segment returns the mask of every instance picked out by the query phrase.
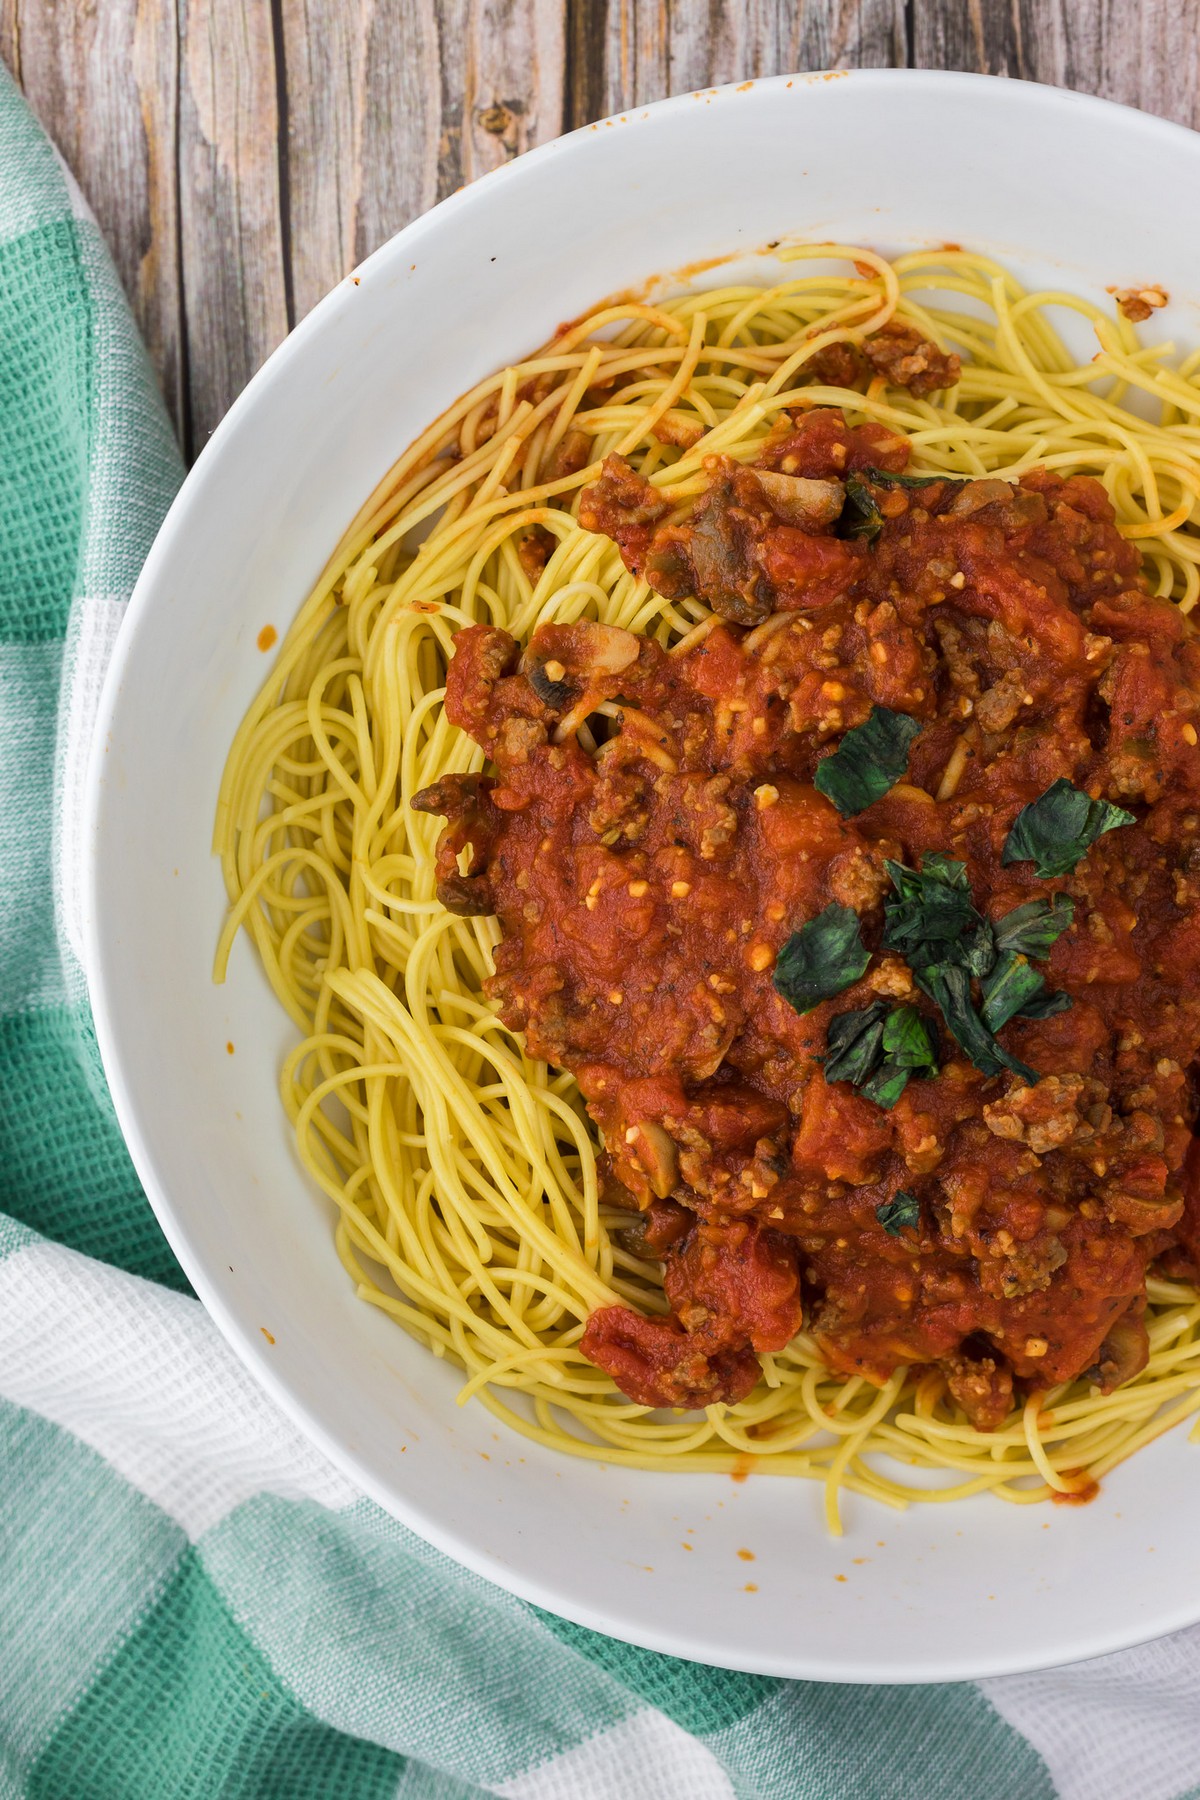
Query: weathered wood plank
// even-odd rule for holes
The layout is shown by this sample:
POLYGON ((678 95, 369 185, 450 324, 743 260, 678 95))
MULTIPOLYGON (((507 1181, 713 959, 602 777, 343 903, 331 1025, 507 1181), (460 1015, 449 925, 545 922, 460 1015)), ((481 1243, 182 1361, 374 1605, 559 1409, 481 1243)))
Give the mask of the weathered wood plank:
POLYGON ((728 81, 751 79, 797 69, 904 64, 906 48, 903 0, 775 0, 573 0, 568 9, 570 88, 567 107, 573 126, 665 96, 728 81))
POLYGON ((190 450, 198 451, 234 398, 289 328, 278 141, 277 70, 270 8, 266 0, 180 0, 182 35, 178 148, 182 283, 187 339, 187 392, 190 450))
POLYGON ((905 59, 904 7, 895 0, 810 0, 798 6, 794 0, 716 0, 710 7, 672 5, 670 17, 670 92, 724 82, 745 80, 798 69, 903 63, 905 59))
POLYGON ((560 0, 409 0, 400 8, 386 0, 282 0, 283 53, 288 104, 287 161, 293 288, 299 317, 350 268, 404 224, 465 182, 562 130, 563 9, 560 0))
POLYGON ((325 0, 284 0, 281 9, 283 58, 287 97, 287 157, 292 281, 296 315, 301 318, 332 285, 390 234, 432 205, 437 197, 437 143, 440 126, 440 77, 437 24, 432 0, 407 0, 403 8, 376 5, 376 0, 346 0, 332 8, 325 0))
POLYGON ((564 73, 565 45, 563 0, 443 0, 439 7, 442 80, 442 132, 439 147, 439 198, 525 150, 560 134, 564 125, 564 73))
POLYGON ((995 74, 1006 74, 1100 94, 1191 125, 1200 125, 1200 60, 1195 49, 1200 32, 1200 0, 967 0, 939 0, 933 5, 917 0, 913 10, 915 64, 924 67, 976 69, 995 74))
POLYGON ((112 251, 177 425, 182 420, 182 313, 178 256, 178 192, 174 145, 178 76, 175 0, 105 0, 101 6, 62 4, 62 0, 2 0, 0 7, 0 51, 77 178, 112 251))

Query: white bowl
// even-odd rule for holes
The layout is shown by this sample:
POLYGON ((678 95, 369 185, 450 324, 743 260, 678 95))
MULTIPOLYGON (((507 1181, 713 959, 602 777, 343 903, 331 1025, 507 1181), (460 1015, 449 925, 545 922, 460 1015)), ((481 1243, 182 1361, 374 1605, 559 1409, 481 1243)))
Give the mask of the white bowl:
POLYGON ((236 947, 227 987, 209 980, 224 895, 209 843, 217 784, 228 742, 267 666, 255 640, 266 623, 284 630, 358 506, 413 436, 463 391, 605 295, 660 272, 783 237, 856 241, 891 250, 952 240, 997 254, 1027 278, 1100 294, 1106 286, 1161 282, 1175 298, 1168 323, 1185 343, 1200 342, 1200 241, 1161 196, 1200 189, 1200 136, 1132 111, 1044 87, 959 75, 868 72, 778 79, 674 99, 577 132, 482 180, 404 230, 323 301, 270 360, 221 424, 173 506, 138 583, 105 692, 91 792, 88 965, 100 1042, 123 1130, 164 1230, 205 1305, 257 1378, 336 1463, 379 1503, 451 1556, 548 1610, 646 1646, 752 1672, 886 1683, 957 1678, 1041 1667, 1121 1647, 1200 1619, 1200 1452, 1176 1432, 1112 1476, 1087 1508, 1009 1507, 987 1498, 894 1514, 849 1495, 845 1540, 826 1537, 816 1487, 803 1482, 639 1473, 558 1456, 497 1432, 482 1408, 453 1404, 460 1377, 355 1296, 332 1248, 330 1211, 301 1174, 276 1092, 277 1068, 292 1034, 245 942, 236 947))

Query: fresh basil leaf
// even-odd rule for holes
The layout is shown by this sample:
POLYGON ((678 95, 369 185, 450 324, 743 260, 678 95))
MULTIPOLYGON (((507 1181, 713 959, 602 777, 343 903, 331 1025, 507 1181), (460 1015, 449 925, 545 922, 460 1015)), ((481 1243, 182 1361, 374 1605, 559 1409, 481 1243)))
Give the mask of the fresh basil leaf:
POLYGON ((900 951, 911 958, 915 953, 919 960, 937 960, 944 952, 931 949, 923 954, 919 947, 955 943, 984 922, 971 900, 965 864, 934 853, 923 857, 919 872, 889 859, 884 863, 900 898, 886 903, 883 947, 900 951))
POLYGON ((882 512, 870 491, 871 485, 878 488, 920 490, 941 482, 953 487, 964 485, 967 479, 927 472, 898 474, 871 465, 848 475, 845 480, 846 504, 840 523, 843 535, 871 540, 878 536, 884 522, 882 512))
POLYGON ((830 1023, 827 1036, 828 1050, 824 1065, 825 1081, 850 1080, 866 1098, 888 1111, 896 1103, 913 1073, 929 1075, 937 1072, 936 1047, 930 1024, 914 1007, 890 1008, 885 1001, 877 1000, 867 1007, 838 1014, 830 1023))
POLYGON ((929 1023, 914 1006, 895 1007, 888 1016, 881 1031, 881 1047, 885 1061, 899 1069, 937 1071, 937 1052, 929 1023))
POLYGON ((884 1000, 875 1000, 867 1008, 850 1010, 837 1014, 829 1023, 827 1034, 827 1053, 823 1063, 826 1082, 845 1080, 857 1084, 863 1081, 874 1068, 880 1057, 888 1006, 884 1000))
POLYGON ((861 941, 859 916, 852 908, 833 903, 789 937, 779 952, 773 979, 776 991, 802 1015, 821 1002, 841 992, 864 973, 871 957, 861 941))
POLYGON ((992 927, 987 920, 980 918, 978 924, 964 934, 958 945, 951 952, 953 957, 972 977, 981 978, 992 968, 996 958, 996 946, 992 927))
POLYGON ((1106 832, 1135 822, 1134 815, 1106 801, 1095 800, 1064 778, 1058 779, 1037 799, 1019 810, 1004 844, 1001 861, 1004 865, 1031 860, 1040 879, 1053 879, 1068 874, 1096 840, 1106 832))
POLYGON ((982 981, 982 1000, 980 1014, 987 1028, 994 1033, 1021 1011, 1024 1006, 1044 991, 1044 979, 1023 956, 1012 950, 1005 950, 1000 954, 991 970, 982 981))
POLYGON ((839 522, 844 536, 872 541, 879 535, 883 524, 883 515, 861 475, 852 472, 845 480, 846 502, 839 522))
POLYGON ((918 1229, 920 1222, 920 1205, 916 1197, 905 1190, 899 1188, 892 1198, 876 1207, 875 1212, 876 1219, 889 1236, 897 1237, 906 1229, 918 1229))
POLYGON ((965 969, 952 963, 919 968, 913 971, 919 986, 938 1007, 950 1032, 975 1066, 988 1077, 1009 1069, 1031 1084, 1038 1080, 1036 1072, 1004 1050, 975 1011, 971 996, 971 978, 965 969))
POLYGON ((922 728, 921 722, 907 715, 876 704, 866 722, 847 731, 836 751, 818 763, 813 782, 844 817, 854 816, 885 795, 906 772, 911 744, 922 728))
POLYGON ((1070 995, 1063 991, 1054 991, 1038 994, 1025 1001, 1014 1016, 1022 1019, 1039 1020, 1056 1015, 1069 1009, 1073 1003, 1070 995))
POLYGON ((1010 911, 993 924, 996 950, 1000 953, 1011 951, 1033 958, 1044 958, 1060 935, 1071 925, 1074 915, 1074 902, 1066 894, 1056 894, 1050 900, 1036 899, 1010 911))
POLYGON ((907 1085, 912 1071, 906 1067, 898 1067, 890 1063, 885 1063, 862 1083, 859 1091, 883 1110, 891 1110, 907 1085))
POLYGON ((941 852, 928 852, 921 857, 920 874, 927 880, 933 880, 942 885, 959 890, 969 896, 970 888, 965 862, 949 857, 941 852))

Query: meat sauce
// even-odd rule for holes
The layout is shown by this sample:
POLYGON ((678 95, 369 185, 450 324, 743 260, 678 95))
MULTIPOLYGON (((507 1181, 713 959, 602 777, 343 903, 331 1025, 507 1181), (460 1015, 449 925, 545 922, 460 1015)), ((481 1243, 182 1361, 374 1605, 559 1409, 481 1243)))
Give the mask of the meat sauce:
POLYGON ((615 539, 625 563, 664 595, 696 594, 721 616, 708 634, 670 654, 650 639, 588 623, 541 626, 525 649, 486 625, 460 632, 449 671, 446 712, 486 750, 493 773, 445 780, 414 803, 449 818, 438 851, 439 894, 458 911, 496 913, 502 930, 489 991, 533 1054, 573 1072, 605 1144, 606 1198, 629 1208, 645 1254, 663 1259, 667 1317, 608 1307, 591 1317, 581 1347, 635 1402, 690 1408, 745 1397, 759 1376, 759 1354, 783 1349, 804 1323, 831 1368, 882 1382, 900 1365, 935 1365, 975 1423, 994 1426, 1019 1392, 1087 1373, 1107 1391, 1145 1363, 1144 1282, 1151 1261, 1194 1277, 1200 1250, 1194 1066, 1200 1041, 1200 641, 1172 605, 1151 596, 1099 483, 1035 470, 1019 481, 888 485, 908 462, 908 443, 877 425, 850 429, 839 412, 816 409, 776 430, 753 467, 710 458, 708 492, 684 514, 615 457, 580 502, 582 523, 615 539), (985 1076, 940 1022, 940 1071, 909 1083, 890 1111, 822 1072, 831 1018, 881 997, 937 1017, 902 957, 880 947, 890 857, 911 866, 935 850, 965 863, 974 904, 992 921, 1033 898, 1069 895, 1075 914, 1042 966, 1069 1009, 1003 1025, 998 1041, 1038 1077, 985 1076), (1000 855, 1017 813, 1061 778, 1134 814, 1055 880, 1000 855), (802 1015, 774 987, 777 956, 790 935, 832 903, 855 910, 871 959, 861 979, 802 1015), (819 762, 880 705, 919 721, 906 775, 858 815, 845 818, 813 783, 819 762), (874 535, 846 535, 846 487, 858 470, 870 496, 874 535), (899 1194, 916 1200, 916 1223, 890 1234, 878 1215, 899 1194), (593 753, 575 734, 586 717, 605 736, 593 753))

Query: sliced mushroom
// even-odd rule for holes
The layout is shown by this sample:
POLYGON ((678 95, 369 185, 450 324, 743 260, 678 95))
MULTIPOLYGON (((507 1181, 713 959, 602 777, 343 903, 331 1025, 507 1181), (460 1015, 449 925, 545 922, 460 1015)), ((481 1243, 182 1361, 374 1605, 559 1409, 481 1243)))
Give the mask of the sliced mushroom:
POLYGON ((1011 499, 1013 491, 1011 484, 999 479, 987 478, 968 482, 960 488, 948 510, 949 514, 955 516, 968 516, 989 505, 1011 499))
POLYGON ((411 809, 416 812, 456 819, 471 813, 492 784, 478 773, 447 775, 414 795, 410 802, 411 809))
POLYGON ((1098 1352, 1095 1364, 1086 1372, 1089 1379, 1097 1383, 1106 1395, 1138 1374, 1147 1364, 1149 1353, 1148 1337, 1140 1306, 1137 1311, 1129 1310, 1111 1326, 1098 1352))
POLYGON ((642 641, 632 632, 587 620, 571 624, 543 626, 535 633, 521 660, 520 669, 543 704, 557 712, 572 704, 582 690, 622 673, 638 659, 642 641))
POLYGON ((472 876, 455 873, 436 880, 436 897, 448 911, 460 917, 489 916, 497 909, 487 874, 472 876))
POLYGON ((461 917, 486 916, 495 913, 495 901, 487 874, 495 817, 488 798, 495 779, 475 773, 447 776, 416 794, 409 803, 413 811, 446 817, 447 822, 438 840, 434 867, 437 898, 449 911, 461 917), (469 852, 466 869, 459 868, 459 859, 464 851, 469 852))
POLYGON ((808 531, 821 531, 840 517, 845 501, 845 488, 841 480, 821 480, 771 471, 754 470, 754 474, 772 510, 784 521, 808 531))
POLYGON ((627 1148, 649 1180, 652 1191, 657 1198, 663 1199, 669 1196, 678 1181, 678 1154, 675 1142, 662 1126, 652 1121, 641 1121, 628 1129, 625 1135, 627 1148))
POLYGON ((636 634, 617 627, 584 621, 562 628, 572 668, 587 676, 600 676, 621 673, 638 658, 642 642, 636 634))
POLYGON ((1177 1189, 1168 1188, 1161 1198, 1143 1198, 1135 1194, 1106 1187, 1102 1203, 1107 1218, 1125 1226, 1133 1236, 1142 1236, 1154 1231, 1169 1229, 1176 1224, 1183 1210, 1183 1197, 1177 1189))
POLYGON ((530 685, 538 699, 552 712, 559 713, 567 710, 579 691, 564 679, 565 671, 563 665, 550 658, 547 664, 531 660, 525 672, 530 685))

